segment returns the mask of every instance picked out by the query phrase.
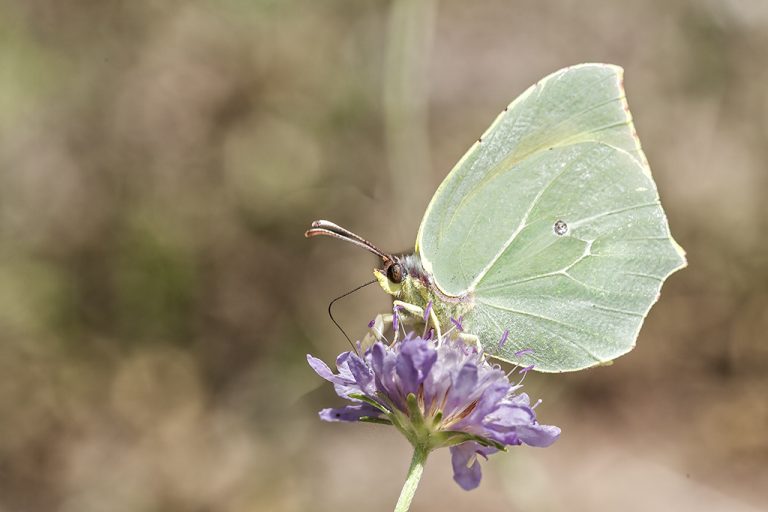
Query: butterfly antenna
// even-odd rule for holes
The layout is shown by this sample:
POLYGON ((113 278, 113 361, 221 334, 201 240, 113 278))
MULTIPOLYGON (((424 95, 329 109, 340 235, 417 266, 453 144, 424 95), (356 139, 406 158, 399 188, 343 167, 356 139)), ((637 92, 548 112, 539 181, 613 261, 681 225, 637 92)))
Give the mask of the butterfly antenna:
POLYGON ((385 253, 369 241, 350 231, 329 221, 323 220, 317 220, 311 223, 310 229, 305 232, 305 237, 310 238, 316 236, 328 236, 349 242, 374 254, 380 257, 385 261, 392 261, 393 257, 385 253))
POLYGON ((355 292, 378 281, 373 279, 335 298, 329 303, 328 308, 328 312, 329 316, 332 321, 345 337, 348 341, 353 350, 356 351, 355 345, 347 334, 341 326, 336 320, 333 315, 332 310, 333 305, 339 300, 350 295, 355 292))

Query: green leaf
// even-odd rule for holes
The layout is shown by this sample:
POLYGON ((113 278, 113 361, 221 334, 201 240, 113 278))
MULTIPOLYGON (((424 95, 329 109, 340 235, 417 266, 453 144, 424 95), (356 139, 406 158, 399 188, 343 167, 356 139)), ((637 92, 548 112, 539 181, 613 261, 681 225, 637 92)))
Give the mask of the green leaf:
POLYGON ((375 424, 392 425, 392 423, 389 419, 373 417, 363 416, 365 417, 360 417, 359 421, 369 423, 375 424))
POLYGON ((406 398, 410 421, 413 426, 418 430, 422 429, 425 424, 425 420, 422 412, 419 406, 417 397, 413 393, 409 393, 406 398))
POLYGON ((506 446, 502 443, 496 441, 485 437, 461 431, 441 431, 431 435, 430 441, 434 448, 455 446, 470 441, 476 442, 483 446, 495 448, 501 451, 506 451, 506 446))

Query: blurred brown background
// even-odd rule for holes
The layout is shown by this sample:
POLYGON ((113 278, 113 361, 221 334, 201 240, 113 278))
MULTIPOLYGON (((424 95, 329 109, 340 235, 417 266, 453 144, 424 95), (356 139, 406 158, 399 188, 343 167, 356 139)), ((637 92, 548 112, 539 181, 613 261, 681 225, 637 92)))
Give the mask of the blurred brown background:
MULTIPOLYGON (((327 301, 369 279, 375 260, 350 245, 301 237, 311 219, 331 218, 394 252, 411 248, 425 204, 444 175, 502 108, 529 85, 560 67, 586 61, 608 61, 625 66, 627 94, 675 236, 689 254, 689 268, 670 278, 633 351, 609 367, 568 375, 532 375, 526 391, 544 399, 539 419, 563 427, 562 439, 548 450, 516 449, 485 464, 481 488, 466 494, 452 482, 447 452, 432 456, 412 510, 758 510, 768 506, 768 170, 768 3, 761 0, 542 1, 224 0, 0 0, 0 512, 391 510, 411 456, 407 444, 392 428, 320 423, 316 410, 341 403, 304 362, 307 351, 330 361, 347 343, 326 317, 327 301)), ((338 318, 354 336, 361 336, 369 318, 387 307, 386 296, 372 287, 337 305, 338 318)))

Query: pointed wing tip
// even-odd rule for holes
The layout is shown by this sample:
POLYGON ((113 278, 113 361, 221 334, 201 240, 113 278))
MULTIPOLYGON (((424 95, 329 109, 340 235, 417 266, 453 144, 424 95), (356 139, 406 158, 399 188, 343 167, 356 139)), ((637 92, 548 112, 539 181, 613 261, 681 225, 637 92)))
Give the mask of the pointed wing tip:
MULTIPOLYGON (((588 62, 567 67, 562 70, 563 72, 573 70, 588 68, 602 69, 609 70, 616 76, 618 89, 623 96, 624 94, 624 73, 625 71, 623 67, 615 64, 595 62, 588 62)), ((624 106, 629 118, 630 123, 631 121, 631 116, 629 113, 629 109, 624 98, 624 106)), ((639 139, 638 141, 638 147, 639 145, 639 139)))
POLYGON ((559 76, 571 72, 575 72, 585 70, 592 70, 601 71, 608 70, 617 77, 618 86, 621 91, 623 91, 623 84, 624 68, 615 64, 596 62, 585 62, 564 67, 553 72, 549 75, 538 81, 534 86, 542 83, 553 77, 559 76))

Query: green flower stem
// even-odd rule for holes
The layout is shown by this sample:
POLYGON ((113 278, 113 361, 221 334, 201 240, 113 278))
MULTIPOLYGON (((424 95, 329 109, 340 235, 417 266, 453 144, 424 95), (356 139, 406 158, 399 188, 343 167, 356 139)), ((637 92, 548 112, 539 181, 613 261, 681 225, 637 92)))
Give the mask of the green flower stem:
POLYGON ((429 451, 427 446, 420 444, 416 445, 406 480, 403 487, 395 508, 395 512, 407 512, 409 509, 422 475, 429 451))

